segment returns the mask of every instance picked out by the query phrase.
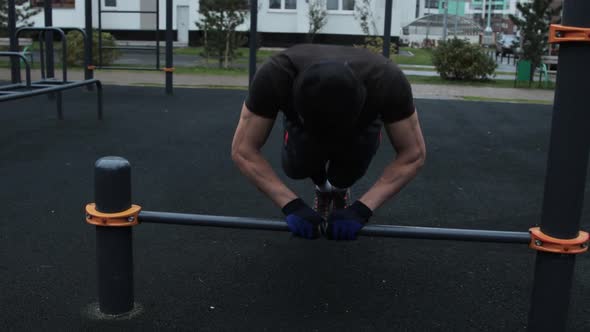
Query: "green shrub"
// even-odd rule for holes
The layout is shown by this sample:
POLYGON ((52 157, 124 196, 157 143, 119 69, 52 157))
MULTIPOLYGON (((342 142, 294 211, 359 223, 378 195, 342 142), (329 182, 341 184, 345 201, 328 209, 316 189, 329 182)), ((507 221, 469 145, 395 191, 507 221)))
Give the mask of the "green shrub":
POLYGON ((494 60, 486 55, 483 49, 478 45, 474 45, 465 40, 455 38, 445 42, 441 42, 439 46, 433 50, 432 57, 433 63, 437 71, 442 79, 466 80, 485 79, 492 76, 497 66, 494 60))
MULTIPOLYGON (((66 34, 68 51, 67 56, 67 62, 69 66, 76 65, 84 65, 84 42, 82 34, 77 31, 71 31, 66 34)), ((105 66, 111 65, 119 56, 119 52, 114 49, 102 49, 102 65, 105 66)), ((93 44, 92 65, 98 65, 99 50, 98 47, 98 32, 93 31, 93 44)), ((115 39, 110 33, 102 32, 102 47, 112 47, 116 46, 115 39)))

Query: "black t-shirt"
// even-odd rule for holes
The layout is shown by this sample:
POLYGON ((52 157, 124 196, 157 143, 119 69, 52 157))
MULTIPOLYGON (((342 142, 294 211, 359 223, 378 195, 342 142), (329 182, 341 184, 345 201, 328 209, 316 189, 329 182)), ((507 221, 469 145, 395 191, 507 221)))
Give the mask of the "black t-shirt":
POLYGON ((367 93, 365 104, 358 121, 359 128, 365 127, 377 119, 387 123, 392 123, 409 117, 415 112, 411 87, 405 76, 397 65, 381 55, 373 53, 365 49, 345 46, 340 46, 309 44, 300 44, 273 56, 259 68, 254 77, 246 101, 246 105, 251 112, 266 118, 275 118, 279 111, 283 112, 288 120, 297 121, 297 115, 293 109, 292 100, 293 85, 295 77, 313 63, 329 60, 336 61, 346 61, 356 76, 365 86, 367 93))

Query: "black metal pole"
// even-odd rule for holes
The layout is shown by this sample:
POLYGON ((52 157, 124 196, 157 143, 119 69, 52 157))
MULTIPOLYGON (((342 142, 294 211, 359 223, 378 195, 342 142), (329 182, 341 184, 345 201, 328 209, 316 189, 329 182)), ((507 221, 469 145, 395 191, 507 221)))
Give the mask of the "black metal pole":
MULTIPOLYGON (((550 236, 562 239, 571 239, 578 235, 583 204, 590 145, 590 113, 584 104, 580 103, 587 95, 587 84, 582 83, 590 77, 590 43, 574 42, 564 42, 560 46, 556 93, 553 112, 552 126, 541 225, 541 231, 550 236)), ((528 327, 529 331, 565 331, 566 327, 575 262, 575 255, 567 255, 539 252, 536 259, 535 272, 528 327)), ((563 8, 563 25, 590 28, 590 0, 565 0, 563 8)))
POLYGON ((385 24, 384 28, 383 47, 383 56, 389 59, 390 53, 391 30, 392 14, 392 1, 394 0, 386 0, 385 9, 385 24))
MULTIPOLYGON (((99 308, 102 313, 109 314, 121 314, 131 311, 134 305, 132 234, 132 227, 118 227, 96 226, 97 263, 98 273, 98 288, 99 308)), ((113 213, 125 211, 131 208, 131 169, 128 161, 118 157, 105 157, 98 160, 95 164, 95 201, 97 211, 105 213, 113 213)))
POLYGON ((155 12, 156 20, 156 70, 160 70, 161 69, 160 60, 160 1, 156 0, 156 14, 155 12))
MULTIPOLYGON (((55 76, 54 70, 55 66, 54 62, 53 33, 52 31, 45 31, 46 55, 46 72, 48 78, 54 78, 55 76)), ((53 27, 52 1, 44 1, 44 11, 45 27, 53 27)))
POLYGON ((98 50, 98 67, 102 67, 103 63, 103 57, 102 53, 103 49, 102 44, 102 12, 103 14, 102 5, 102 1, 98 1, 98 46, 97 44, 98 50))
POLYGON ((92 56, 93 48, 93 21, 92 0, 85 0, 85 29, 87 41, 85 44, 85 79, 92 79, 94 76, 94 71, 90 70, 89 66, 93 65, 93 60, 92 56))
MULTIPOLYGON (((10 47, 9 51, 14 52, 18 52, 17 46, 16 25, 16 15, 15 0, 8 0, 8 31, 10 47)), ((20 69, 19 67, 20 59, 14 57, 10 57, 11 65, 11 83, 17 83, 21 81, 20 74, 20 69)))
POLYGON ((251 83, 256 71, 256 66, 257 58, 256 60, 257 46, 257 32, 258 4, 258 0, 250 0, 250 23, 249 46, 249 84, 251 83))
POLYGON ((171 95, 173 94, 173 74, 172 69, 174 65, 173 62, 173 31, 172 27, 173 15, 173 0, 166 0, 166 69, 166 94, 171 95))
MULTIPOLYGON (((362 229, 359 235, 363 236, 384 237, 407 238, 442 240, 470 241, 527 244, 530 242, 530 234, 526 232, 517 232, 484 230, 441 228, 419 227, 384 225, 368 225, 362 229)), ((144 223, 177 224, 179 225, 198 226, 221 227, 278 231, 289 231, 288 227, 284 221, 255 218, 178 213, 150 211, 142 211, 139 215, 139 222, 144 223)))

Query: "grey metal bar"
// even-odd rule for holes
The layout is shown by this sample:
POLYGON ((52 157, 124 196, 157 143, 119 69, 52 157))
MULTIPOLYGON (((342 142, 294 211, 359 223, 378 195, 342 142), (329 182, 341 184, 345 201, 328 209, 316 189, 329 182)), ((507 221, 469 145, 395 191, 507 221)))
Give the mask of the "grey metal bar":
MULTIPOLYGON (((560 44, 557 82, 553 112, 552 125, 545 183, 545 188, 540 229, 546 235, 561 239, 572 239, 577 237, 579 233, 583 208, 590 146, 590 113, 583 101, 588 95, 588 78, 590 74, 590 42, 565 42, 560 44)), ((529 331, 566 331, 571 292, 575 269, 576 255, 566 255, 555 253, 538 252, 535 264, 535 271, 528 328, 529 331)), ((590 0, 566 0, 563 5, 562 25, 590 29, 590 0)))
POLYGON ((119 10, 103 10, 100 12, 105 13, 114 13, 131 14, 157 14, 157 11, 137 11, 119 10))
MULTIPOLYGON (((31 84, 31 69, 27 59, 24 53, 18 52, 0 52, 0 56, 10 57, 11 59, 19 57, 25 64, 26 76, 26 83, 25 87, 30 88, 31 84)), ((19 76, 19 80, 20 82, 20 78, 19 76)))
POLYGON ((103 46, 103 49, 119 49, 132 50, 151 51, 158 50, 158 48, 156 47, 150 47, 136 46, 138 47, 130 46, 103 46))
MULTIPOLYGON (((64 82, 67 81, 67 41, 66 36, 64 32, 61 28, 53 27, 24 27, 16 30, 17 44, 18 46, 18 38, 22 32, 31 31, 39 32, 42 34, 55 32, 59 33, 61 37, 62 47, 62 78, 64 82)), ((54 77, 53 67, 54 63, 53 54, 51 57, 48 53, 47 57, 47 62, 52 61, 52 67, 49 66, 49 63, 46 64, 47 68, 47 75, 50 79, 54 77)), ((49 47, 47 47, 47 51, 49 54, 50 50, 49 47)), ((52 37, 51 43, 53 43, 53 37, 52 37)), ((53 48, 51 48, 51 52, 53 52, 53 48)))
MULTIPOLYGON (((0 101, 13 100, 22 99, 33 96, 37 96, 53 92, 66 90, 84 86, 91 84, 95 84, 100 81, 93 79, 91 80, 83 81, 79 81, 65 84, 57 85, 53 87, 43 88, 36 90, 34 90, 23 92, 17 95, 13 95, 5 96, 0 97, 0 101)), ((27 86, 23 85, 23 89, 27 86)))
POLYGON ((128 70, 147 71, 159 71, 153 67, 136 67, 116 66, 99 66, 101 67, 97 67, 97 69, 110 70, 128 70))
MULTIPOLYGON (((362 236, 385 237, 426 239, 437 240, 470 241, 525 244, 530 243, 530 236, 528 232, 495 231, 491 230, 461 229, 382 225, 367 225, 358 234, 362 236)), ((139 218, 140 223, 154 223, 217 227, 222 227, 278 231, 289 231, 287 224, 283 221, 254 218, 178 213, 147 211, 140 211, 139 218)))

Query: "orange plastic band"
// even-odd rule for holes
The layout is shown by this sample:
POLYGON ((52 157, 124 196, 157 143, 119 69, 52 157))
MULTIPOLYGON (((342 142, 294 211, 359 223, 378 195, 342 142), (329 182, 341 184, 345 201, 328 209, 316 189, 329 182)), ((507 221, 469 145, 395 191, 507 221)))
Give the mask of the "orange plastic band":
POLYGON ((167 72, 173 72, 175 71, 175 67, 168 68, 166 67, 162 69, 162 71, 167 72))
POLYGON ((97 67, 93 65, 90 65, 87 67, 88 69, 94 71, 92 70, 96 70, 97 67))
POLYGON ((116 213, 104 213, 97 211, 95 203, 91 203, 86 205, 86 222, 90 224, 98 226, 121 227, 127 227, 137 225, 139 222, 138 217, 141 207, 137 205, 132 205, 132 207, 128 210, 116 213))
POLYGON ((589 235, 587 232, 579 231, 578 236, 573 239, 562 239, 551 237, 541 232, 540 227, 534 227, 529 230, 531 235, 531 240, 529 247, 536 250, 541 251, 564 254, 577 254, 585 252, 588 250, 589 235))
POLYGON ((550 25, 549 38, 549 43, 575 42, 590 42, 590 28, 585 28, 573 27, 555 24, 550 25))

